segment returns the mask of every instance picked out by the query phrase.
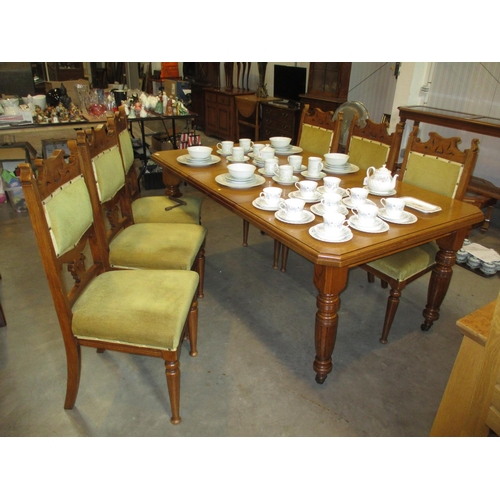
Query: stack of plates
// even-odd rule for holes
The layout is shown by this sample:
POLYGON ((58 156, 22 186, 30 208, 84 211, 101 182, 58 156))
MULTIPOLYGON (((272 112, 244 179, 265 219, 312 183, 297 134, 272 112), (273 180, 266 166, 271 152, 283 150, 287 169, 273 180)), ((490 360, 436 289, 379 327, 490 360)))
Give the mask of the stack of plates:
POLYGON ((199 167, 212 165, 220 162, 220 157, 215 155, 211 155, 205 159, 196 159, 192 158, 189 154, 178 156, 177 160, 182 164, 190 166, 199 166, 199 167))
POLYGON ((353 173, 359 171, 359 167, 350 163, 346 163, 345 165, 339 166, 332 166, 325 163, 323 170, 324 172, 338 174, 344 174, 353 173))
POLYGON ((259 175, 253 174, 249 179, 243 180, 233 178, 229 173, 224 173, 226 174, 221 174, 215 177, 216 182, 222 185, 238 189, 245 189, 253 187, 262 185, 266 182, 265 178, 259 175))
POLYGON ((297 146, 294 146, 290 145, 284 148, 275 148, 275 154, 280 155, 289 155, 301 153, 303 149, 297 146))

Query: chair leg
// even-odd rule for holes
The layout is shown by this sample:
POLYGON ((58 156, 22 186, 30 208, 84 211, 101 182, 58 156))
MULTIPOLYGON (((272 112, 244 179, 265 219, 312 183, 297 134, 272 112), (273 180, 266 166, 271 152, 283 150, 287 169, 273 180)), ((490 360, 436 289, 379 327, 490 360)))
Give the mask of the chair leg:
POLYGON ((494 206, 492 205, 487 208, 485 216, 485 219, 482 226, 481 227, 480 231, 483 233, 484 233, 489 229, 489 225, 491 220, 492 213, 494 206))
POLYGON ((249 222, 245 220, 243 220, 243 241, 242 245, 245 247, 249 246, 248 245, 248 240, 249 226, 249 222))
POLYGON ((285 273, 286 271, 287 261, 288 257, 289 249, 286 245, 282 245, 282 259, 281 272, 285 273))
POLYGON ((190 349, 189 353, 191 357, 195 357, 198 355, 197 346, 197 340, 198 318, 198 302, 194 299, 189 313, 187 326, 189 339, 190 349))
POLYGON ((388 283, 385 281, 381 280, 381 288, 386 289, 388 288, 388 283))
POLYGON ((273 269, 278 269, 279 267, 279 260, 281 247, 281 243, 279 241, 275 240, 274 241, 274 254, 273 269))
POLYGON ((391 289, 387 304, 386 312, 381 338, 379 339, 382 344, 386 344, 389 333, 400 301, 401 291, 396 289, 391 289))
POLYGON ((75 344, 70 346, 66 345, 67 371, 67 388, 64 409, 72 409, 76 401, 79 387, 81 371, 81 350, 76 338, 73 343, 75 344))
POLYGON ((179 362, 176 358, 175 360, 165 360, 165 370, 172 416, 170 420, 172 424, 178 424, 182 421, 179 413, 180 401, 180 375, 179 362))
POLYGON ((374 275, 372 273, 368 272, 367 273, 367 279, 369 283, 374 283, 374 275))
POLYGON ((204 284, 205 262, 205 254, 204 243, 202 247, 201 247, 197 257, 196 269, 199 275, 198 295, 199 299, 204 297, 204 284))

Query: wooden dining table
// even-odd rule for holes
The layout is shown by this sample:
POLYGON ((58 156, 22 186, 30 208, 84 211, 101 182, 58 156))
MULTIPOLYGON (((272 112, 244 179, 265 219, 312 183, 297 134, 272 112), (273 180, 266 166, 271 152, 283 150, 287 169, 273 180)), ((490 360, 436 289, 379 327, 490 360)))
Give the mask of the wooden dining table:
MULTIPOLYGON (((439 312, 451 280, 456 251, 460 249, 464 239, 472 226, 482 221, 484 216, 477 207, 398 181, 395 196, 410 196, 442 208, 434 213, 423 213, 409 208, 405 208, 419 219, 413 224, 389 224, 389 229, 382 233, 368 233, 352 229, 353 238, 347 242, 333 243, 319 241, 310 235, 309 228, 322 222, 322 217, 316 215, 315 220, 307 224, 289 224, 276 219, 275 213, 256 208, 252 203, 266 185, 282 187, 284 198, 297 189, 294 185, 280 186, 271 177, 264 177, 265 181, 262 185, 243 189, 237 189, 220 184, 215 180, 218 175, 227 173, 228 160, 222 156, 218 162, 209 166, 198 167, 185 165, 177 160, 181 155, 187 155, 186 149, 154 152, 151 159, 162 167, 163 177, 167 195, 181 197, 180 182, 186 182, 290 249, 296 252, 314 264, 313 281, 318 293, 314 338, 316 354, 313 364, 317 383, 323 383, 332 369, 332 357, 337 334, 339 319, 340 295, 347 285, 349 269, 394 253, 436 240, 440 248, 436 256, 436 262, 429 281, 427 303, 423 311, 424 320, 420 328, 426 332, 439 317, 439 312)), ((327 174, 341 178, 341 188, 362 187, 366 171, 361 170, 347 174, 327 174)), ((302 150, 303 164, 307 166, 308 157, 316 155, 302 150)), ((381 197, 369 194, 369 198, 379 206, 381 197)), ((279 155, 279 164, 287 163, 287 155, 279 155)), ((301 174, 294 174, 301 180, 306 179, 301 174)), ((307 211, 312 204, 306 204, 307 211)), ((324 184, 319 179, 318 186, 324 184)))

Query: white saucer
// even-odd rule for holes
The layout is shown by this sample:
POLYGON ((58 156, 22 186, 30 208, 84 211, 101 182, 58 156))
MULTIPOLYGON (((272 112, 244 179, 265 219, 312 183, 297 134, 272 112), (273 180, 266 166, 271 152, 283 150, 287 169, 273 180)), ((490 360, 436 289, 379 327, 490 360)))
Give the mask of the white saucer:
POLYGON ((335 167, 324 165, 323 170, 324 172, 338 174, 346 174, 353 173, 359 171, 359 167, 355 165, 348 163, 345 166, 335 167))
POLYGON ((266 173, 264 168, 260 168, 256 171, 260 174, 266 177, 271 177, 275 176, 275 173, 270 174, 266 173))
POLYGON ((197 160, 190 157, 187 153, 186 155, 182 155, 177 158, 177 160, 179 163, 193 167, 200 167, 209 166, 217 163, 221 161, 220 157, 212 154, 210 160, 197 160))
POLYGON ((218 149, 217 150, 217 154, 221 155, 222 156, 226 157, 231 155, 231 152, 227 153, 224 153, 222 150, 218 149))
POLYGON ((308 170, 301 172, 301 175, 309 179, 321 179, 325 177, 326 177, 327 174, 323 172, 319 172, 319 173, 315 175, 311 175, 308 170))
MULTIPOLYGON (((352 204, 350 197, 346 197, 342 199, 342 203, 346 206, 351 209, 353 208, 357 208, 357 206, 352 204)), ((368 199, 367 200, 366 198, 365 203, 376 205, 375 204, 372 200, 368 199)))
POLYGON ((300 173, 308 169, 307 168, 305 165, 301 165, 300 167, 296 168, 294 168, 293 172, 296 173, 300 173))
POLYGON ((276 175, 272 177, 272 181, 273 180, 279 184, 282 185, 290 185, 294 184, 299 181, 299 178, 295 176, 292 176, 292 179, 289 181, 281 181, 278 176, 276 176, 276 175))
MULTIPOLYGON (((332 193, 336 193, 342 195, 340 196, 344 196, 346 192, 346 190, 342 188, 338 187, 331 191, 332 193)), ((325 194, 329 191, 326 191, 325 186, 319 186, 316 190, 322 194, 325 194)))
POLYGON ((321 241, 334 243, 335 242, 345 242, 350 240, 353 238, 353 234, 349 227, 344 227, 338 236, 333 236, 329 234, 324 232, 322 223, 316 225, 309 228, 309 234, 314 238, 321 241))
POLYGON ((275 213, 275 217, 282 222, 293 224, 304 224, 312 222, 315 218, 314 214, 306 210, 303 210, 302 214, 302 218, 298 220, 291 220, 287 218, 286 219, 285 212, 281 209, 280 209, 275 213))
MULTIPOLYGON (((263 167, 265 164, 265 160, 258 158, 260 159, 254 158, 252 163, 257 166, 259 167, 263 167)), ((279 160, 275 155, 272 159, 274 159, 279 160)))
POLYGON ((386 208, 380 208, 378 214, 378 216, 382 219, 392 223, 401 224, 410 224, 414 223, 419 219, 415 215, 409 212, 403 211, 401 217, 397 218, 393 218, 386 216, 386 208))
POLYGON ((247 182, 236 182, 228 181, 226 177, 229 174, 220 174, 215 177, 215 181, 220 184, 229 187, 239 189, 246 189, 262 185, 266 182, 265 178, 259 175, 254 174, 253 181, 247 182))
POLYGON ((303 149, 297 146, 286 146, 288 147, 279 149, 275 148, 275 154, 280 155, 288 155, 302 153, 303 149))
MULTIPOLYGON (((325 208, 323 204, 322 203, 318 203, 312 206, 311 205, 310 210, 317 215, 322 216, 323 216, 325 212, 325 208)), ((348 215, 349 212, 348 212, 347 208, 340 204, 339 205, 337 211, 338 212, 344 215, 348 215)))
POLYGON ((230 155, 225 158, 228 160, 228 161, 238 163, 245 162, 249 160, 249 157, 245 155, 244 154, 243 160, 237 160, 235 159, 230 155))
POLYGON ((249 184, 254 182, 254 174, 251 178, 247 179, 238 179, 231 176, 231 174, 227 173, 225 175, 225 180, 230 183, 244 183, 249 184))
POLYGON ((380 196, 391 196, 395 194, 396 194, 397 191, 394 189, 387 192, 383 192, 374 191, 369 189, 369 193, 373 195, 380 196))
POLYGON ((317 190, 316 192, 316 196, 312 198, 307 198, 303 197, 300 195, 300 191, 295 191, 288 194, 289 198, 297 198, 303 200, 307 203, 314 203, 319 201, 322 197, 321 192, 320 194, 317 190))
POLYGON ((371 233, 381 233, 386 231, 389 229, 389 225, 381 219, 376 218, 376 224, 372 227, 361 226, 357 223, 358 221, 358 215, 352 215, 348 220, 350 226, 357 230, 364 232, 371 233))
MULTIPOLYGON (((265 201, 261 198, 259 197, 252 201, 253 206, 259 209, 267 211, 275 211, 279 210, 279 204, 275 206, 271 207, 265 203, 265 201)), ((280 201, 284 201, 284 199, 280 197, 280 201)))

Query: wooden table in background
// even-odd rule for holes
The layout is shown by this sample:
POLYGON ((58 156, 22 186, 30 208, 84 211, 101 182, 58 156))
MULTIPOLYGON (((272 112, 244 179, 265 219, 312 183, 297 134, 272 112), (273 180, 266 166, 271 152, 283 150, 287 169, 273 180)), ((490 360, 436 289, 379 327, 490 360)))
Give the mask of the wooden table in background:
MULTIPOLYGON (((446 294, 451 279, 456 250, 460 248, 469 228, 483 219, 483 215, 477 207, 403 183, 397 182, 397 195, 414 197, 442 207, 441 212, 426 214, 410 210, 418 216, 418 221, 411 225, 390 225, 388 232, 375 234, 359 232, 353 229, 354 239, 343 243, 325 243, 312 238, 308 232, 309 227, 322 221, 317 215, 313 223, 302 225, 292 225, 281 222, 275 218, 274 213, 257 209, 252 204, 264 187, 278 185, 268 177, 263 185, 247 189, 234 189, 220 185, 215 180, 216 175, 227 173, 227 160, 223 157, 218 164, 207 167, 188 167, 178 162, 177 158, 187 151, 162 151, 153 154, 153 161, 162 166, 167 195, 180 195, 179 186, 182 180, 187 182, 232 212, 248 221, 269 236, 277 240, 313 263, 314 267, 313 281, 318 291, 314 338, 316 353, 313 365, 318 383, 323 383, 332 368, 332 358, 338 327, 338 314, 341 293, 347 285, 349 269, 385 256, 435 240, 441 248, 436 257, 436 265, 430 277, 427 303, 423 312, 424 320, 422 330, 428 330, 439 317, 439 308, 446 294)), ((366 172, 361 170, 355 173, 340 176, 342 188, 361 186, 366 172)), ((285 198, 296 186, 281 186, 285 198)), ((306 165, 309 154, 304 151, 302 155, 306 165)), ((380 198, 370 195, 371 199, 378 203, 380 198)), ((280 163, 286 162, 286 156, 281 156, 280 163)))

